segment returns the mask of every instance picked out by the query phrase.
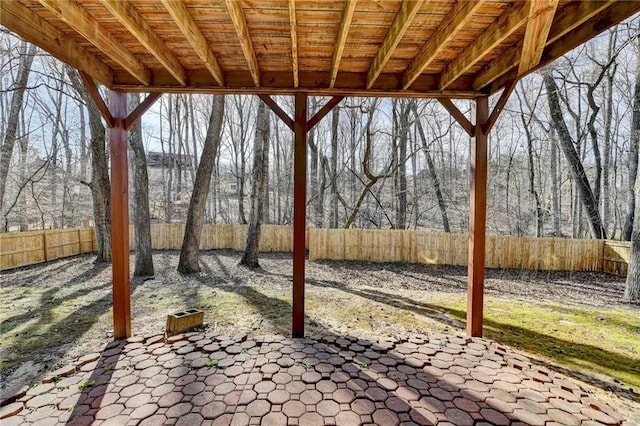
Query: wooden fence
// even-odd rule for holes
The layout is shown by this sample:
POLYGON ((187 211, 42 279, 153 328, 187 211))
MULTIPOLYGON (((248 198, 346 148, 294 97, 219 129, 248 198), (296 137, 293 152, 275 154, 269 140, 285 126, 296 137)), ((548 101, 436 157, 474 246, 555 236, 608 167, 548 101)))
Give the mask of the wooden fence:
POLYGON ((8 269, 48 261, 79 254, 93 252, 97 249, 94 228, 77 228, 73 229, 50 230, 15 233, 0 233, 0 270, 8 269))
MULTIPOLYGON (((465 266, 467 262, 468 235, 464 234, 452 234, 402 230, 322 229, 309 228, 307 234, 307 246, 310 260, 346 260, 380 262, 399 262, 465 266)), ((503 236, 487 236, 486 249, 486 264, 488 268, 505 268, 543 270, 602 271, 626 276, 630 247, 628 242, 550 238, 527 238, 503 236)), ((73 255, 95 251, 96 247, 95 235, 92 228, 0 234, 0 270, 3 270, 73 255)), ((244 249, 247 225, 210 225, 204 225, 200 249, 244 249)), ((262 225, 260 252, 292 252, 293 238, 292 228, 287 226, 262 225)), ((152 228, 152 248, 180 250, 184 232, 184 224, 154 224, 152 228)), ((135 236, 131 228, 130 244, 133 249, 135 236)))

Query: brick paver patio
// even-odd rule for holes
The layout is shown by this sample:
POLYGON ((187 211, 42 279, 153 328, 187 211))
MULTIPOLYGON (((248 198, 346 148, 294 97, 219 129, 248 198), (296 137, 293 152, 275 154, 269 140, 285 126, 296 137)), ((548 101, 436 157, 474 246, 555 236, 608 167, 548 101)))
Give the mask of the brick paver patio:
POLYGON ((29 424, 110 425, 230 425, 356 425, 361 424, 394 425, 399 424, 438 425, 579 424, 621 424, 624 419, 571 381, 533 364, 526 358, 490 341, 444 335, 412 337, 395 341, 374 342, 351 337, 326 336, 303 339, 292 339, 279 336, 248 338, 245 333, 234 336, 189 333, 165 339, 161 336, 134 337, 122 342, 112 342, 100 353, 86 355, 70 366, 52 373, 44 382, 4 399, 0 410, 1 426, 29 424))

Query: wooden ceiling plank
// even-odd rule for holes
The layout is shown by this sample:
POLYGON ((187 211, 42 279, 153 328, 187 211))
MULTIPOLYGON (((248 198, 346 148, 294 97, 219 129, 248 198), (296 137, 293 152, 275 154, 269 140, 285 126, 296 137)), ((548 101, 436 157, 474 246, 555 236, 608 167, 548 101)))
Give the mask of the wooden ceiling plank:
POLYGON ((289 16, 291 39, 292 64, 293 72, 294 86, 295 88, 299 87, 298 64, 298 50, 297 27, 296 8, 296 4, 295 0, 288 0, 289 10, 289 16))
POLYGON ((341 18, 340 26, 336 43, 332 59, 332 62, 330 72, 330 80, 329 87, 332 88, 334 87, 347 38, 353 17, 353 16, 357 2, 357 0, 345 0, 345 3, 341 18))
POLYGON ((559 10, 554 18, 548 37, 547 44, 553 43, 570 32, 583 24, 597 14, 609 7, 613 4, 618 2, 618 0, 603 0, 599 1, 587 0, 577 1, 569 2, 566 6, 559 10))
POLYGON ((403 89, 407 89, 424 70, 429 66, 442 50, 445 46, 459 31, 465 27, 469 20, 479 7, 483 5, 483 1, 467 1, 457 2, 444 19, 443 22, 429 38, 418 55, 413 60, 407 69, 403 77, 403 89))
POLYGON ((514 6, 509 8, 478 38, 470 45, 461 52, 453 61, 448 64, 441 74, 440 89, 444 89, 450 85, 483 57, 517 30, 528 20, 529 2, 517 2, 514 6))
MULTIPOLYGON (((553 20, 546 43, 548 45, 553 43, 569 33, 594 16, 619 0, 599 1, 586 0, 581 2, 572 2, 566 5, 562 10, 558 10, 553 20)), ((509 73, 514 67, 518 66, 522 55, 523 44, 520 42, 505 53, 495 60, 478 74, 475 78, 473 85, 474 90, 480 90, 504 75, 509 73)), ((513 76, 507 76, 507 81, 513 78, 513 76)))
POLYGON ((168 48, 153 30, 147 22, 129 1, 111 0, 101 0, 101 2, 120 23, 124 25, 127 29, 173 76, 181 85, 186 85, 186 71, 168 48))
POLYGON ((0 0, 0 24, 32 43, 38 46, 60 60, 81 71, 88 73, 94 79, 107 86, 111 86, 113 82, 113 71, 103 62, 71 40, 68 36, 41 18, 17 1, 6 1, 0 0))
POLYGON ((54 14, 126 70, 139 81, 145 85, 149 85, 150 81, 150 71, 115 38, 88 13, 73 0, 40 0, 40 3, 48 10, 54 14))
POLYGON ((224 86, 224 75, 223 71, 210 47, 210 45, 200 30, 196 22, 183 2, 178 0, 161 0, 162 4, 169 13, 174 21, 199 57, 220 86, 224 86))
POLYGON ((531 0, 531 5, 524 38, 522 43, 522 47, 518 75, 523 75, 539 63, 548 37, 559 0, 531 0))
POLYGON ((367 85, 368 89, 372 87, 388 61, 391 57, 395 49, 409 27, 413 19, 422 5, 424 0, 417 0, 413 1, 403 1, 400 9, 383 42, 376 55, 368 72, 367 85))
POLYGON ((237 0, 225 0, 232 21, 245 57, 247 61, 252 78, 256 87, 260 87, 260 70, 247 23, 242 8, 241 2, 237 0))

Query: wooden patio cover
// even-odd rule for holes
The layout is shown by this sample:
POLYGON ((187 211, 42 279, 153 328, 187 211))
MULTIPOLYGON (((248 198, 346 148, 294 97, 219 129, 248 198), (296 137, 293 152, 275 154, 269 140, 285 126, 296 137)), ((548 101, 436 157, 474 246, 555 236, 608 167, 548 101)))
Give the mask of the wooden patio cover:
POLYGON ((306 175, 306 132, 346 96, 437 97, 470 136, 470 220, 467 334, 474 336, 482 335, 482 322, 486 204, 487 135, 517 80, 639 11, 640 1, 602 0, 595 1, 541 0, 197 0, 0 0, 0 24, 80 71, 111 129, 114 338, 130 336, 127 164, 126 131, 160 94, 169 92, 258 94, 295 133, 294 198, 293 336, 304 335, 304 290, 306 175), (326 106, 309 118, 307 109, 307 95, 333 96, 326 106), (269 95, 295 95, 295 117, 289 117, 269 95), (126 91, 151 93, 136 111, 126 113, 126 91), (462 114, 451 101, 455 99, 474 99, 471 119, 462 114), (94 80, 110 89, 110 107, 101 99, 94 80), (487 97, 503 90, 492 111, 487 97))

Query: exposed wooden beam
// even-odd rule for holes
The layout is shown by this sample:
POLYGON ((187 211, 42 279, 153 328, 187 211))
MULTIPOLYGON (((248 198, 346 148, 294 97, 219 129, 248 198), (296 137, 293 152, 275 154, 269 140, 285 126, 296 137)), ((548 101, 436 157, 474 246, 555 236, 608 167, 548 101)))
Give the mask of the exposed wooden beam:
POLYGON ((99 91, 93 79, 90 75, 83 71, 79 71, 79 73, 87 90, 107 124, 110 128, 115 126, 115 120, 110 111, 99 91))
POLYGON ((471 136, 473 136, 474 128, 472 124, 465 116, 449 98, 437 99, 440 103, 451 115, 461 126, 465 131, 465 132, 471 136))
POLYGON ((135 8, 132 3, 127 1, 113 0, 101 0, 101 2, 120 23, 125 26, 128 31, 166 68, 180 84, 186 85, 186 72, 184 68, 169 49, 135 8))
POLYGON ((283 122, 286 125, 292 130, 294 130, 294 121, 269 95, 261 94, 259 96, 262 100, 283 122))
POLYGON ((521 54, 518 75, 523 75, 539 63, 547 40, 559 0, 531 0, 531 4, 521 54))
POLYGON ((133 111, 129 113, 124 123, 124 129, 127 131, 133 127, 136 123, 147 110, 162 96, 162 93, 150 93, 133 111))
POLYGON ((246 20, 242 7, 241 2, 237 0, 225 0, 227 7, 245 57, 246 58, 253 81, 256 87, 260 87, 260 71, 259 66, 246 20))
POLYGON ((332 63, 330 73, 330 78, 329 87, 333 88, 335 83, 347 38, 357 2, 357 0, 345 0, 345 4, 341 18, 340 26, 332 59, 332 63))
POLYGON ((469 228, 467 314, 466 332, 469 337, 481 337, 483 333, 483 308, 485 261, 486 217, 487 187, 487 172, 488 136, 482 130, 488 118, 488 96, 482 96, 472 103, 472 117, 474 129, 470 145, 470 174, 469 178, 470 190, 469 228))
POLYGON ((549 44, 554 42, 566 35, 583 24, 594 16, 611 6, 617 3, 622 3, 618 0, 603 0, 599 1, 587 0, 581 1, 573 1, 568 3, 561 9, 557 10, 552 23, 547 42, 549 44))
POLYGON ((88 13, 73 0, 40 0, 40 3, 47 9, 67 24, 131 74, 133 76, 144 85, 149 85, 150 81, 150 71, 133 55, 108 31, 101 25, 88 13))
POLYGON ((440 88, 445 89, 486 55, 523 25, 528 18, 529 4, 521 1, 506 10, 484 33, 465 49, 451 62, 447 66, 443 71, 441 75, 440 88))
POLYGON ((371 88, 380 74, 407 30, 418 11, 423 4, 423 0, 413 0, 411 1, 403 1, 400 9, 373 61, 368 71, 367 84, 367 88, 371 88))
MULTIPOLYGON (((586 0, 578 2, 571 2, 561 9, 557 10, 551 26, 546 44, 550 45, 571 32, 587 21, 619 0, 599 1, 586 0)), ((497 58, 485 67, 475 78, 473 85, 473 90, 480 90, 509 72, 519 65, 522 55, 523 43, 519 43, 497 58)), ((514 75, 510 75, 505 79, 508 81, 513 79, 514 75)))
POLYGON ((482 5, 484 0, 478 0, 476 1, 464 1, 455 3, 453 7, 445 17, 442 23, 428 39, 418 55, 414 58, 404 74, 403 79, 403 88, 407 89, 416 79, 433 61, 450 40, 462 29, 463 29, 477 9, 482 5))
POLYGON ((28 8, 19 2, 0 0, 0 24, 8 29, 41 48, 60 60, 79 70, 90 74, 92 78, 107 86, 111 85, 113 81, 113 72, 107 65, 74 42, 65 34, 38 16, 28 8))
POLYGON ((224 76, 223 71, 210 47, 209 43, 201 32, 192 16, 183 2, 178 0, 161 0, 163 5, 192 47, 194 51, 203 62, 208 70, 218 83, 219 85, 224 86, 224 76))
POLYGON ((335 96, 331 99, 319 110, 309 119, 307 126, 307 130, 311 130, 316 125, 335 107, 343 100, 345 96, 335 96))
POLYGON ((292 315, 292 334, 294 338, 304 337, 305 295, 305 272, 306 242, 305 238, 306 228, 306 185, 307 163, 307 93, 297 93, 295 97, 294 152, 294 181, 293 212, 293 274, 292 315))
POLYGON ((288 4, 289 6, 289 16, 290 26, 291 40, 292 62, 293 74, 294 86, 296 89, 299 85, 298 70, 298 49, 297 28, 296 7, 295 0, 289 0, 288 4))
POLYGON ((505 87, 490 115, 484 124, 482 130, 485 134, 489 134, 490 131, 496 122, 498 118, 516 85, 518 80, 511 80, 505 87))
POLYGON ((127 94, 118 92, 110 91, 110 104, 111 112, 115 120, 115 126, 110 128, 111 188, 112 282, 113 318, 113 339, 123 339, 131 336, 130 293, 129 254, 128 176, 128 153, 127 132, 123 126, 127 109, 127 94))

